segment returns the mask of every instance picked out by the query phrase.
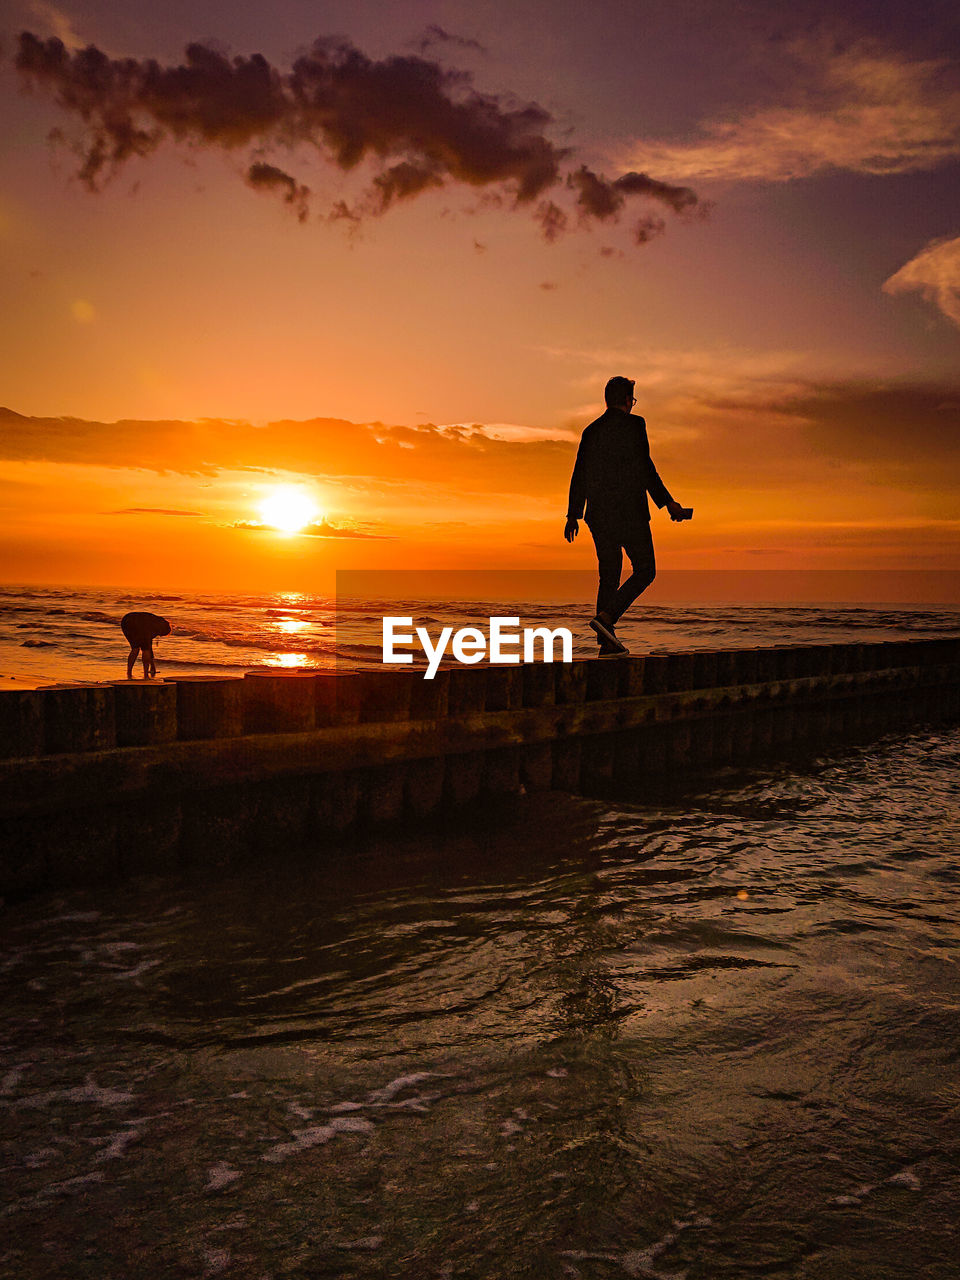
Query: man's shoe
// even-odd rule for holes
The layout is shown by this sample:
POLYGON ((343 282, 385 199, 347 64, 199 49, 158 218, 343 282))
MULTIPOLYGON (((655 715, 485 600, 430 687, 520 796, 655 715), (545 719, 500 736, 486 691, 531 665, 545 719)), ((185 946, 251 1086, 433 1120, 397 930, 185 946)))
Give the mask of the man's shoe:
POLYGON ((599 617, 594 617, 589 623, 590 628, 594 631, 602 648, 605 646, 612 647, 613 651, 623 654, 629 652, 617 637, 612 625, 605 624, 599 617))
POLYGON ((612 645, 605 641, 601 641, 598 653, 598 658, 619 658, 625 655, 629 652, 625 646, 618 642, 616 645, 612 645))

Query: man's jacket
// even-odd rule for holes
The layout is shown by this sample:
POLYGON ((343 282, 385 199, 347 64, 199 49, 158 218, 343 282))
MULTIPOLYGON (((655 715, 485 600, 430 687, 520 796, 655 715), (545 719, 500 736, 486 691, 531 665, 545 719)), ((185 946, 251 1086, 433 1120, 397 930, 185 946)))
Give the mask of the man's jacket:
POLYGON ((586 522, 590 527, 613 528, 635 524, 639 519, 650 521, 647 492, 659 509, 672 500, 651 459, 644 418, 621 410, 608 408, 604 414, 586 427, 582 434, 571 482, 567 515, 569 519, 582 519, 586 505, 586 522))

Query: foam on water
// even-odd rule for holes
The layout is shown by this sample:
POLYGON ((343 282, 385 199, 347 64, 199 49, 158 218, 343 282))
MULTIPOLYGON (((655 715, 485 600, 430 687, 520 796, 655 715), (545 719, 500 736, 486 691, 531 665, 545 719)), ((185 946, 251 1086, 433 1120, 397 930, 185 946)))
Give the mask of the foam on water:
POLYGON ((96 1158, 98 1162, 106 1160, 117 1159, 125 1155, 129 1145, 140 1140, 143 1134, 136 1128, 130 1128, 107 1136, 104 1140, 107 1144, 104 1150, 99 1153, 96 1158))
POLYGON ((338 1117, 324 1124, 293 1131, 292 1141, 276 1144, 263 1154, 262 1159, 268 1162, 279 1162, 313 1147, 324 1144, 342 1133, 365 1134, 371 1132, 374 1126, 370 1121, 362 1118, 338 1117))
POLYGON ((239 1170, 234 1169, 226 1161, 220 1161, 208 1169, 205 1190, 209 1192, 215 1192, 220 1191, 238 1181, 242 1176, 239 1170))
POLYGON ((30 1094, 18 1097, 14 1103, 4 1103, 0 1105, 22 1109, 47 1107, 58 1101, 111 1108, 126 1105, 134 1101, 134 1094, 128 1091, 98 1086, 92 1076, 87 1076, 85 1083, 81 1086, 30 1094))

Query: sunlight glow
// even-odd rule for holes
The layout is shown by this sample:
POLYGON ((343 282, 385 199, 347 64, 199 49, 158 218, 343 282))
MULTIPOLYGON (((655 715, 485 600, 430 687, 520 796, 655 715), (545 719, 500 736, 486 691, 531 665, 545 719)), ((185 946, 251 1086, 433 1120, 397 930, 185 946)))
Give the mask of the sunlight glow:
POLYGON ((281 486, 273 489, 264 497, 260 504, 260 512, 265 523, 270 526, 285 533, 297 532, 321 517, 313 499, 307 492, 294 486, 281 486))

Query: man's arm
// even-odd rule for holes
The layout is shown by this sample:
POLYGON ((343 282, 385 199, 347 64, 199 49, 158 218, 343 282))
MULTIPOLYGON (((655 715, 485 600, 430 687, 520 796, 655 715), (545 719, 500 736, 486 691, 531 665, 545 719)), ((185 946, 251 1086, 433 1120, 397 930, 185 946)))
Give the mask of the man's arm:
POLYGON ((643 421, 643 436, 645 445, 647 474, 646 488, 656 505, 659 509, 667 508, 672 520, 678 521, 683 518, 681 504, 674 499, 667 489, 659 475, 650 454, 645 421, 643 421))
POLYGON ((571 544, 578 533, 578 520, 582 518, 586 501, 587 457, 589 447, 587 443, 588 438, 586 431, 582 435, 571 480, 568 501, 567 515, 564 532, 565 539, 571 544))
POLYGON ((684 518, 682 505, 670 495, 659 476, 651 459, 649 469, 648 490, 659 508, 666 506, 673 521, 679 521, 684 518))
POLYGON ((570 485, 567 509, 567 520, 578 520, 582 518, 586 501, 586 484, 587 468, 588 438, 585 431, 581 438, 570 485))
POLYGON ((659 475, 650 455, 649 443, 645 419, 635 414, 634 419, 639 418, 642 439, 646 472, 646 488, 657 507, 661 509, 674 501, 659 475))
POLYGON ((673 500, 660 477, 652 460, 648 454, 647 490, 659 509, 670 504, 673 500))

